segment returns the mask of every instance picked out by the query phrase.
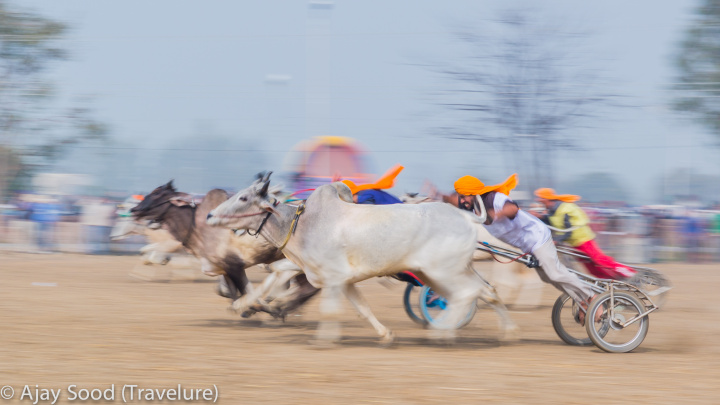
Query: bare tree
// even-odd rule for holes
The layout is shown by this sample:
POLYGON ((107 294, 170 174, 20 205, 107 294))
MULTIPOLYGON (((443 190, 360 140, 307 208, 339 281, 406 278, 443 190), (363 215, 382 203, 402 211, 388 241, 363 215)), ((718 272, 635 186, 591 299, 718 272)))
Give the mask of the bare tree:
POLYGON ((525 180, 521 184, 527 189, 539 186, 555 186, 555 161, 560 150, 581 150, 582 142, 574 130, 593 116, 600 104, 606 104, 614 95, 597 89, 598 75, 583 62, 583 42, 587 34, 563 30, 560 25, 543 23, 531 12, 505 11, 499 19, 483 23, 481 28, 463 28, 456 34, 460 41, 468 46, 470 53, 460 64, 432 68, 461 85, 460 89, 450 89, 444 92, 442 104, 459 115, 459 124, 443 128, 443 133, 450 138, 477 141, 496 144, 504 154, 508 172, 518 171, 525 180))
POLYGON ((677 111, 688 112, 699 118, 701 123, 715 135, 720 135, 720 0, 701 0, 697 9, 692 23, 687 29, 678 50, 675 61, 678 72, 678 82, 673 86, 677 93, 672 105, 677 111))

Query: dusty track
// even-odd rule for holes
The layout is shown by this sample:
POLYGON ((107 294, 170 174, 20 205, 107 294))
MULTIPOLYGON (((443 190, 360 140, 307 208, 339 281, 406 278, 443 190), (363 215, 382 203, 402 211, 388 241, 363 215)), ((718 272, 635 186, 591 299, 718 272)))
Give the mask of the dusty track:
MULTIPOLYGON (((720 265, 658 265, 676 285, 665 308, 651 316, 649 336, 636 352, 627 354, 607 354, 593 347, 569 347, 555 335, 550 322, 550 306, 559 293, 546 287, 541 308, 513 313, 523 332, 518 342, 499 342, 496 316, 487 310, 479 311, 474 321, 460 333, 458 345, 443 348, 426 341, 426 332, 408 320, 401 306, 402 284, 389 289, 373 281, 364 282, 361 289, 381 321, 397 332, 397 344, 389 349, 379 348, 372 328, 358 318, 347 302, 342 345, 332 350, 316 350, 307 345, 317 323, 317 300, 311 302, 301 315, 290 317, 285 324, 262 317, 244 321, 226 311, 228 301, 215 295, 212 281, 141 282, 128 277, 128 272, 139 262, 137 257, 0 254, 0 311, 2 318, 0 337, 0 385, 13 385, 17 395, 24 384, 58 389, 73 384, 88 388, 135 383, 150 388, 170 387, 179 383, 191 388, 218 385, 222 404, 346 404, 379 403, 422 404, 426 403, 591 404, 631 403, 646 404, 720 404, 720 297, 720 265)), ((264 274, 253 272, 250 279, 258 281, 264 274)), ((2 403, 19 403, 17 398, 2 403)))

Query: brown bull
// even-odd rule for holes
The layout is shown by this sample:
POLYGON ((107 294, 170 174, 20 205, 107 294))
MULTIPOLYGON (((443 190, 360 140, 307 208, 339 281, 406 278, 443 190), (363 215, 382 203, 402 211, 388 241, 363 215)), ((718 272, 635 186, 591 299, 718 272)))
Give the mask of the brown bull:
MULTIPOLYGON (((257 264, 271 263, 284 258, 282 252, 262 237, 257 238, 246 233, 239 236, 230 230, 207 225, 205 219, 209 212, 228 199, 228 194, 224 190, 216 189, 209 191, 199 204, 190 194, 177 191, 171 181, 166 184, 158 187, 145 197, 143 201, 131 210, 134 217, 164 224, 170 233, 187 249, 200 260, 203 272, 211 276, 222 275, 230 289, 228 297, 235 301, 253 287, 248 280, 245 269, 257 264)), ((254 306, 252 311, 244 313, 248 316, 257 310, 262 310, 270 313, 274 316, 284 317, 288 312, 300 306, 316 293, 317 289, 311 286, 304 275, 299 275, 294 279, 300 288, 296 289, 291 299, 285 300, 282 307, 254 306)))

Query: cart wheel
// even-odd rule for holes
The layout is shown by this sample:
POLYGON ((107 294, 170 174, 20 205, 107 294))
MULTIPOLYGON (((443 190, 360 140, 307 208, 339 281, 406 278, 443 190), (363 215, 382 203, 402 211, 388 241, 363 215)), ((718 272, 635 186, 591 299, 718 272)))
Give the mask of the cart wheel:
POLYGON ((427 324, 427 321, 422 317, 421 310, 418 304, 419 296, 419 291, 412 283, 408 283, 403 296, 403 302, 405 311, 412 321, 423 326, 427 324), (414 306, 413 303, 417 303, 414 306))
POLYGON ((593 344, 584 327, 579 324, 575 321, 575 314, 580 310, 578 305, 566 294, 562 294, 555 302, 553 306, 551 316, 552 324, 558 336, 566 343, 570 345, 581 346, 588 346, 593 344))
POLYGON ((589 337, 596 346, 607 352, 620 353, 630 352, 639 346, 647 334, 649 326, 649 317, 646 315, 635 322, 625 327, 620 325, 645 312, 645 305, 633 294, 618 291, 614 291, 614 308, 610 308, 611 302, 611 295, 609 291, 598 296, 590 303, 586 317, 586 329, 589 337), (594 322, 593 315, 602 306, 602 317, 598 322, 594 322), (603 330, 607 331, 602 335, 603 330))
MULTIPOLYGON (((437 325, 439 321, 442 317, 447 306, 447 301, 442 297, 437 294, 435 294, 429 286, 423 286, 423 287, 420 293, 419 301, 422 315, 429 325, 437 325)), ((467 325, 472 320, 477 309, 477 305, 472 305, 471 309, 463 320, 458 324, 457 328, 461 328, 467 325)))

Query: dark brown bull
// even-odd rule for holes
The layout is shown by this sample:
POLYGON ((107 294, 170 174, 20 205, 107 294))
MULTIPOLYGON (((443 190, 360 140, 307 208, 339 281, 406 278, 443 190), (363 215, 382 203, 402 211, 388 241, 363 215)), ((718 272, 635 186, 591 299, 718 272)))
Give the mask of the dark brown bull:
MULTIPOLYGON (((145 197, 143 201, 130 210, 134 217, 164 224, 171 234, 187 249, 200 260, 203 272, 210 276, 223 275, 230 290, 226 296, 234 301, 246 293, 249 284, 245 269, 257 264, 270 263, 284 258, 281 251, 261 237, 255 237, 245 234, 238 236, 231 230, 207 225, 205 220, 209 212, 228 199, 227 191, 219 189, 213 189, 198 203, 190 194, 178 192, 171 182, 158 187, 145 197)), ((259 310, 267 312, 276 317, 283 317, 304 303, 318 291, 308 283, 305 275, 301 274, 294 279, 299 287, 290 299, 285 301, 281 307, 255 306, 252 311, 246 312, 245 317, 259 310)))

